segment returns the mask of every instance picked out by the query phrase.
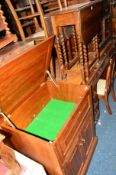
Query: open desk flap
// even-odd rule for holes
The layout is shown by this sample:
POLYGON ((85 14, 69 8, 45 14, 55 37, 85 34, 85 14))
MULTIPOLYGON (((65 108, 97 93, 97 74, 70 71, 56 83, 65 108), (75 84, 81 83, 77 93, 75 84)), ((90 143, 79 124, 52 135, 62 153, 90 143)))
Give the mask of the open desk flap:
POLYGON ((6 115, 10 114, 25 100, 36 90, 40 87, 41 83, 45 81, 46 75, 46 70, 48 69, 50 62, 53 44, 54 37, 52 36, 46 40, 37 45, 34 46, 28 49, 14 59, 10 62, 10 60, 8 64, 0 65, 0 107, 3 113, 7 114, 6 115))

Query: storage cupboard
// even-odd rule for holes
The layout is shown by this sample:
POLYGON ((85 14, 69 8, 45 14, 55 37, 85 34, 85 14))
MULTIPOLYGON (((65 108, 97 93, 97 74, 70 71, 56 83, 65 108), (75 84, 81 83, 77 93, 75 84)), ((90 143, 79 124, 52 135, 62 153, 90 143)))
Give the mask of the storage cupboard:
POLYGON ((9 143, 12 147, 36 161, 42 164, 50 175, 75 175, 79 174, 83 175, 86 171, 93 152, 95 148, 97 141, 94 128, 93 115, 92 103, 91 98, 91 91, 89 86, 83 85, 77 85, 66 83, 57 83, 52 80, 47 80, 46 70, 48 70, 51 54, 53 42, 53 36, 48 39, 40 44, 28 49, 22 53, 14 57, 10 60, 3 61, 0 66, 0 78, 1 82, 0 87, 0 102, 1 106, 0 121, 0 130, 8 134, 9 139, 9 143), (58 105, 51 106, 51 111, 45 111, 48 110, 47 105, 51 103, 52 100, 59 102, 64 103, 67 108, 60 106, 60 110, 58 110, 58 105), (34 131, 36 130, 30 131, 27 129, 35 120, 37 125, 33 128, 39 130, 39 125, 42 128, 39 134, 34 131), (38 122, 40 118, 42 122, 43 119, 40 116, 44 110, 44 119, 44 123, 38 122), (56 133, 56 127, 60 124, 60 129, 59 127, 56 133), (44 132, 47 127, 47 131, 44 135, 41 131, 44 132), (67 114, 71 104, 71 109, 67 116, 67 114), (55 132, 54 136, 47 135, 53 133, 55 132), (48 122, 52 119, 52 125, 48 122), (37 117, 39 113, 39 118, 37 117), (55 114, 58 113, 58 116, 55 114))

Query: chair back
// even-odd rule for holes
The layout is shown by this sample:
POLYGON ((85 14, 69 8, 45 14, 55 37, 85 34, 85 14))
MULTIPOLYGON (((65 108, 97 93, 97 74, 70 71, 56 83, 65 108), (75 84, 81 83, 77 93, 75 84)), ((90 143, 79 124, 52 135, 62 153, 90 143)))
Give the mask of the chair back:
POLYGON ((112 85, 112 81, 114 80, 114 76, 115 66, 115 59, 110 59, 110 61, 107 69, 106 78, 106 91, 104 92, 109 93, 112 85))
POLYGON ((112 55, 113 63, 113 64, 111 72, 111 84, 113 84, 115 79, 115 75, 116 67, 116 53, 114 53, 113 57, 112 55))

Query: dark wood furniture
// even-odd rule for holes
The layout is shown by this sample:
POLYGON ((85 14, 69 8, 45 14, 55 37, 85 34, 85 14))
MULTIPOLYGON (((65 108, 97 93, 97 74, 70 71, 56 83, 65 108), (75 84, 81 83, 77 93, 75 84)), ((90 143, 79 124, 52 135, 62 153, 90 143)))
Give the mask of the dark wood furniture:
POLYGON ((85 174, 95 147, 97 140, 95 133, 93 119, 93 113, 91 97, 91 91, 89 86, 83 85, 77 85, 66 83, 56 83, 52 81, 46 81, 47 76, 46 71, 48 69, 51 56, 52 47, 53 43, 53 36, 46 41, 42 42, 42 43, 24 51, 24 52, 17 55, 11 59, 4 62, 4 59, 0 65, 0 78, 1 82, 0 87, 0 106, 1 110, 0 117, 0 130, 4 131, 9 137, 10 145, 17 150, 45 166, 47 172, 51 175, 77 175, 81 175, 85 174), (53 141, 45 140, 39 137, 30 134, 25 131, 26 128, 36 116, 45 106, 52 98, 75 103, 76 105, 73 111, 66 121, 53 141), (3 120, 4 115, 10 119, 10 122, 3 120))
POLYGON ((104 50, 103 48, 101 52, 99 49, 98 40, 98 34, 100 30, 101 20, 101 9, 102 5, 101 1, 97 0, 99 1, 86 2, 86 3, 79 4, 62 9, 62 11, 58 11, 52 14, 51 16, 51 20, 53 29, 53 33, 56 35, 57 45, 57 49, 59 53, 59 59, 62 64, 63 62, 62 58, 63 56, 64 60, 67 58, 66 51, 65 36, 65 34, 63 39, 63 34, 61 29, 67 26, 71 26, 76 29, 75 30, 76 33, 75 38, 77 39, 78 49, 76 45, 75 46, 77 49, 77 54, 80 56, 78 57, 79 63, 77 69, 81 69, 81 75, 79 70, 75 71, 78 72, 72 76, 74 76, 73 78, 71 77, 72 82, 78 84, 87 84, 91 85, 92 89, 93 102, 94 116, 94 120, 96 121, 98 120, 100 111, 99 110, 99 101, 96 92, 97 87, 97 83, 100 77, 108 63, 109 56, 113 50, 112 44, 110 41, 109 43, 105 45, 104 50), (58 42, 61 37, 61 47, 58 42), (91 46, 92 44, 92 48, 91 50, 91 46))
POLYGON ((62 9, 62 3, 65 5, 66 5, 66 0, 62 0, 64 1, 61 3, 61 0, 55 0, 45 1, 47 0, 42 1, 36 0, 32 1, 30 0, 18 1, 12 0, 14 1, 6 0, 5 1, 7 5, 7 8, 9 8, 12 15, 14 19, 18 29, 20 37, 22 41, 26 41, 28 39, 32 39, 30 38, 37 40, 37 39, 41 41, 42 40, 46 37, 48 36, 47 29, 48 26, 45 26, 44 23, 43 17, 41 17, 42 12, 41 9, 42 8, 45 13, 49 13, 58 9, 62 9), (39 7, 40 6, 42 7, 39 7))
MULTIPOLYGON (((69 6, 68 8, 64 8, 62 11, 56 12, 53 14, 51 16, 52 25, 53 29, 53 33, 58 37, 58 35, 62 35, 61 30, 61 28, 71 25, 70 26, 75 27, 75 33, 76 31, 75 38, 76 39, 77 39, 78 44, 79 56, 81 69, 82 75, 82 81, 85 82, 87 81, 90 75, 90 69, 88 63, 88 51, 87 53, 89 43, 93 41, 94 48, 95 52, 95 58, 96 60, 98 59, 99 61, 99 55, 97 38, 97 34, 99 30, 100 25, 101 11, 101 1, 96 1, 98 2, 89 2, 80 4, 73 6, 69 6), (88 23, 92 23, 89 28, 88 27, 88 23), (67 19, 70 18, 70 20, 67 19), (82 63, 84 62, 85 64, 82 63)), ((95 60, 91 60, 90 62, 92 61, 94 62, 95 60)), ((78 47, 76 46, 75 46, 76 48, 78 47)))
POLYGON ((116 1, 115 0, 111 0, 110 3, 111 10, 112 24, 112 32, 113 38, 116 38, 116 1))
POLYGON ((110 40, 112 36, 111 28, 112 24, 111 26, 111 20, 110 5, 110 0, 103 0, 102 3, 102 14, 101 25, 101 29, 99 35, 99 45, 101 49, 103 48, 106 43, 110 40))

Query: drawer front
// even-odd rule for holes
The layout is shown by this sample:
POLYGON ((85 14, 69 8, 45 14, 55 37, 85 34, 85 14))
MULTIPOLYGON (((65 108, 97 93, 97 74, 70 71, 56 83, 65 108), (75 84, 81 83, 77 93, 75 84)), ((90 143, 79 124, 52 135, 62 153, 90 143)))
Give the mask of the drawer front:
POLYGON ((79 107, 75 112, 66 126, 63 130, 62 134, 61 135, 58 139, 56 143, 55 144, 55 148, 56 152, 58 155, 58 156, 62 162, 64 161, 64 157, 65 157, 68 151, 70 151, 70 148, 72 143, 75 144, 77 143, 73 143, 78 141, 74 140, 75 131, 76 133, 83 120, 85 115, 87 114, 89 110, 91 105, 90 104, 90 98, 88 94, 82 103, 79 107))

